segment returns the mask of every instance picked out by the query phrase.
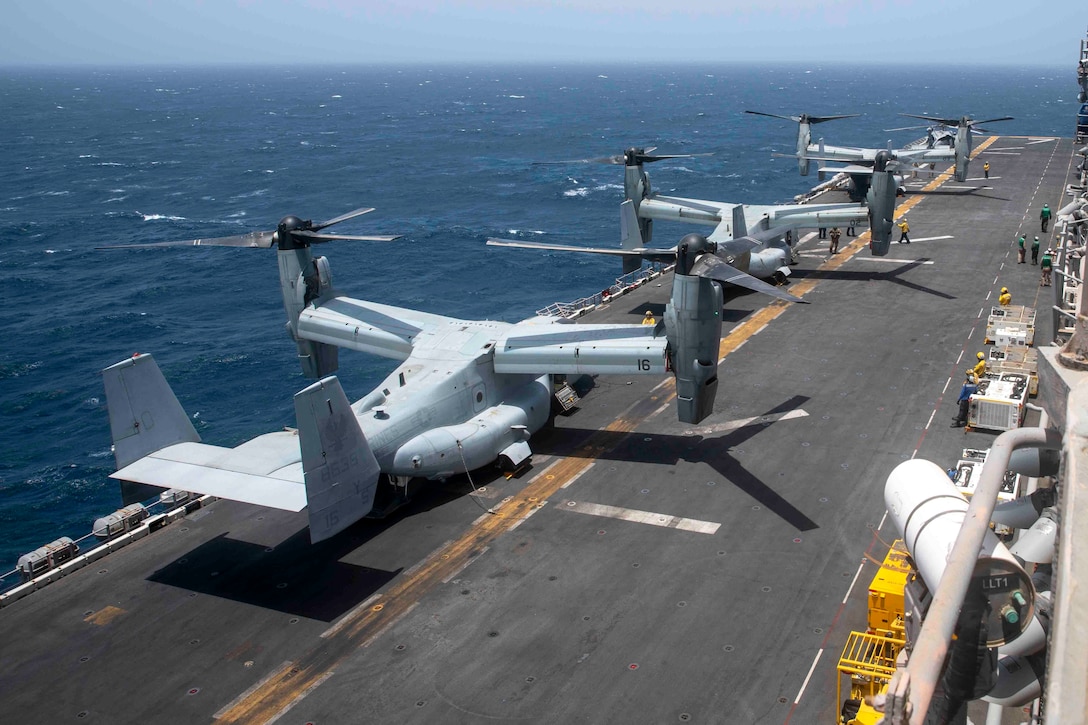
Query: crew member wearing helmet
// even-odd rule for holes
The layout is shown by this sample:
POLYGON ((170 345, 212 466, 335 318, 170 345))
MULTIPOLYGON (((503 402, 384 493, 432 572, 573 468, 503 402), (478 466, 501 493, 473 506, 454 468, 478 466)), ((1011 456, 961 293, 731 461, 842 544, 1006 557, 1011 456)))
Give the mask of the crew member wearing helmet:
POLYGON ((973 368, 966 371, 967 377, 973 377, 976 381, 981 379, 985 373, 987 367, 985 354, 982 352, 978 352, 976 356, 977 362, 973 368))
POLYGON ((1007 288, 1008 287, 1002 287, 1000 296, 998 301, 1001 306, 1006 306, 1011 305, 1012 297, 1007 288))
POLYGON ((651 311, 647 310, 644 315, 642 322, 643 325, 656 325, 656 321, 651 311))
POLYGON ((970 396, 976 392, 978 388, 978 379, 974 377, 973 372, 969 370, 966 377, 957 400, 958 406, 957 414, 950 427, 956 428, 965 427, 968 420, 970 396))
POLYGON ((1031 265, 1037 265, 1040 246, 1039 236, 1035 236, 1033 241, 1031 245, 1031 265))

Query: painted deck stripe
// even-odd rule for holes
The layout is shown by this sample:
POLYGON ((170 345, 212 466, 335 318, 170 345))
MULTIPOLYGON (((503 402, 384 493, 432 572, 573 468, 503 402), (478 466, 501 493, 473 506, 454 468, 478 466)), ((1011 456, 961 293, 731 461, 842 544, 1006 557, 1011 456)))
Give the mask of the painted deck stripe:
POLYGON ((858 256, 853 258, 859 261, 888 263, 904 265, 933 265, 935 261, 929 260, 893 258, 885 257, 872 257, 858 256))
POLYGON ((730 421, 714 425, 691 429, 692 435, 704 435, 727 432, 754 425, 768 424, 779 421, 805 417, 809 415, 804 409, 799 409, 780 413, 752 417, 730 421))
POLYGON ((867 561, 863 558, 842 601, 842 605, 848 601, 853 589, 861 574, 867 561))
POLYGON ((712 535, 720 528, 721 524, 658 513, 591 503, 568 501, 563 501, 556 505, 561 509, 594 516, 610 518, 667 528, 673 528, 691 532, 712 535))
POLYGON ((817 665, 825 649, 821 648, 818 652, 802 685, 794 701, 795 705, 799 703, 817 665))

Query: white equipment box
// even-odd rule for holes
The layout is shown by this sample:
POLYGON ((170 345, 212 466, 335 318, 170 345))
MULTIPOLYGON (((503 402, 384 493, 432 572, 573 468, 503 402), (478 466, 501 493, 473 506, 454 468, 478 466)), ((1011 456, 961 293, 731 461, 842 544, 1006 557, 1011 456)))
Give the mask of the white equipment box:
POLYGON ((989 348, 987 359, 987 369, 989 373, 995 373, 998 377, 1004 373, 1020 373, 1028 376, 1029 383, 1028 392, 1032 397, 1038 394, 1038 352, 1035 348, 1013 346, 989 348))
POLYGON ((1001 373, 997 378, 993 372, 980 381, 978 391, 970 397, 967 426, 977 428, 1000 431, 1012 430, 1021 426, 1026 410, 1029 382, 1028 376, 1021 373, 1001 373))
MULTIPOLYGON (((958 490, 969 499, 976 489, 983 465, 989 454, 989 450, 963 449, 962 458, 957 464, 952 479, 958 490)), ((1010 471, 1006 471, 998 497, 998 502, 1015 500, 1021 493, 1021 476, 1010 471)), ((995 533, 1000 536, 1010 536, 1014 532, 1011 528, 1001 525, 993 525, 995 533)))
POLYGON ((995 344, 1001 346, 1019 345, 1024 346, 1032 346, 1034 341, 1036 312, 1034 308, 1017 305, 991 307, 991 311, 987 321, 985 344, 995 344))

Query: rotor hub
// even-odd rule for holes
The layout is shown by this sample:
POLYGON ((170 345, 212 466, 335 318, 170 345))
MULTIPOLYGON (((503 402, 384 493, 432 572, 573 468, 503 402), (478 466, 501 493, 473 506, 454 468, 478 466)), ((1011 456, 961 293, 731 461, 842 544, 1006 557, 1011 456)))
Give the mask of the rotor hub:
POLYGON ((696 233, 692 233, 683 237, 680 241, 677 248, 677 268, 680 274, 689 274, 697 258, 703 254, 713 252, 715 247, 705 236, 696 233))
POLYGON ((293 231, 308 228, 310 223, 305 221, 298 217, 293 215, 289 215, 280 220, 277 231, 293 231))

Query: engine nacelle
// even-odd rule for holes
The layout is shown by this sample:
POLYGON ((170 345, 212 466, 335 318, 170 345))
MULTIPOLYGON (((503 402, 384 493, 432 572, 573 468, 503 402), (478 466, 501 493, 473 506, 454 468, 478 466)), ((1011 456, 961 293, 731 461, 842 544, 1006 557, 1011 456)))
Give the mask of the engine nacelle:
POLYGON ((797 144, 798 167, 800 175, 807 176, 810 170, 810 161, 807 157, 808 152, 808 148, 811 143, 811 127, 809 123, 802 120, 799 124, 797 144))
POLYGON ((885 256, 889 251, 894 220, 897 186, 895 178, 892 173, 884 171, 874 171, 866 199, 867 203, 871 238, 870 247, 872 256, 885 256))
POLYGON ((669 356, 676 383, 678 414, 680 422, 696 424, 700 422, 712 413, 718 383, 717 368, 721 334, 721 315, 723 297, 720 285, 709 279, 679 273, 679 264, 674 277, 672 296, 665 312, 665 322, 669 346, 669 356))
POLYGON ((955 168, 954 175, 956 181, 962 183, 967 179, 970 156, 972 149, 972 141, 970 125, 961 123, 957 130, 955 145, 955 168))

